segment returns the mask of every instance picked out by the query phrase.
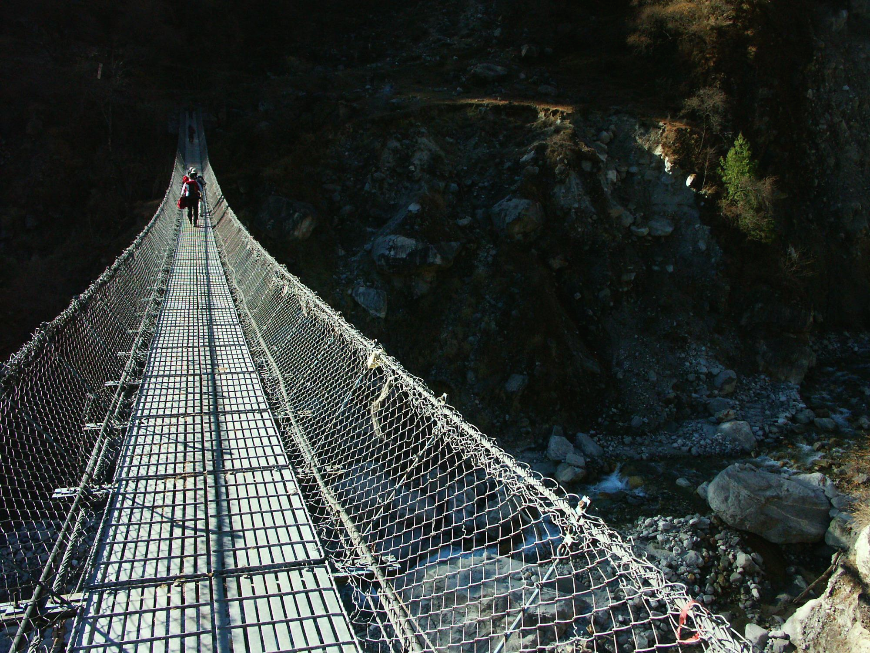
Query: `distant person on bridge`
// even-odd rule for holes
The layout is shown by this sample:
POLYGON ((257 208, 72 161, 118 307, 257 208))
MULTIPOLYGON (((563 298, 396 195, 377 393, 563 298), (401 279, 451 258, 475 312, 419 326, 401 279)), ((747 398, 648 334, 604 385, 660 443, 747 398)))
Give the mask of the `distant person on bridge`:
POLYGON ((178 207, 182 209, 187 208, 188 221, 196 228, 198 220, 199 204, 202 194, 202 187, 197 179, 198 176, 196 168, 191 167, 186 175, 182 179, 182 191, 178 203, 178 207))

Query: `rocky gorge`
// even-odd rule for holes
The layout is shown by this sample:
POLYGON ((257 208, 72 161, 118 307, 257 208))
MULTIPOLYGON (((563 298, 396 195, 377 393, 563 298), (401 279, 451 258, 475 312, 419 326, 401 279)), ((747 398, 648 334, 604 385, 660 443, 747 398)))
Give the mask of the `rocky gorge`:
MULTIPOLYGON (((848 629, 848 643, 824 631, 830 604, 845 605, 836 628, 866 622, 862 529, 867 525, 870 377, 867 130, 870 12, 864 0, 821 2, 543 2, 451 0, 438 3, 293 3, 248 13, 223 2, 203 13, 203 32, 191 36, 168 11, 134 2, 97 20, 15 1, 0 9, 18 29, 3 33, 7 77, 0 116, 0 164, 6 176, 0 220, 0 296, 10 352, 43 319, 49 318, 94 275, 80 260, 103 265, 158 203, 167 167, 156 152, 172 150, 178 103, 202 107, 213 164, 228 200, 254 235, 291 271, 523 463, 590 502, 590 511, 618 529, 636 550, 713 611, 721 612, 761 650, 861 650, 860 628, 848 629), (724 214, 720 162, 741 132, 749 138, 758 169, 775 181, 772 242, 755 242, 724 214), (636 48, 646 9, 727 8, 726 16, 702 14, 688 43, 680 25, 654 23, 658 48, 636 48), (52 291, 54 305, 26 306, 45 299, 28 277, 63 278, 52 291), (204 62, 193 80, 177 75, 177 58, 204 62), (93 257, 94 242, 68 238, 75 232, 112 236, 93 257), (27 191, 50 173, 54 180, 37 199, 27 191), (107 189, 105 179, 117 173, 126 180, 107 189)), ((351 470, 335 491, 396 489, 383 470, 373 466, 351 470)), ((463 579, 465 559, 459 555, 417 566, 410 577, 463 579)), ((405 487, 394 512, 415 525, 435 509, 405 487)), ((382 551, 404 561, 420 554, 382 524, 382 551)), ((488 568, 510 576, 513 563, 491 551, 484 536, 472 554, 488 568)), ((461 624, 432 622, 433 636, 449 642, 461 624)), ((20 538, 22 552, 54 527, 43 523, 20 538)), ((450 527, 463 528, 480 516, 453 507, 450 527)), ((497 511, 483 501, 483 533, 497 511)), ((511 592, 540 582, 530 576, 511 592)))

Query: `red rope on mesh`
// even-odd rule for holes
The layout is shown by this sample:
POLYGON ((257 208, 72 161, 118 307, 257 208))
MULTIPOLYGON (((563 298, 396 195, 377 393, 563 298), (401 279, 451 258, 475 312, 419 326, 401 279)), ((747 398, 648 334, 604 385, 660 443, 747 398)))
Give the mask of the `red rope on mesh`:
POLYGON ((684 627, 689 613, 694 605, 698 605, 700 608, 700 604, 694 600, 689 600, 680 612, 678 629, 677 634, 677 644, 691 644, 699 642, 701 639, 701 629, 699 625, 696 629, 696 633, 687 639, 682 639, 682 631, 684 627))

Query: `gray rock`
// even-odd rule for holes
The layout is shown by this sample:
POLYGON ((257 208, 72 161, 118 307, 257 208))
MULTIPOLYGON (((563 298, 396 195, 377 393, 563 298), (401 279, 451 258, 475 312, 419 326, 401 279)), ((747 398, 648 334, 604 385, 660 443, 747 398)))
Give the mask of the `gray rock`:
POLYGON ((706 501, 708 500, 708 491, 710 483, 708 482, 703 482, 696 490, 699 496, 706 501))
POLYGON ((813 472, 815 473, 799 474, 792 477, 795 480, 822 489, 827 497, 831 499, 839 494, 834 483, 824 474, 820 472, 813 472))
POLYGON ((674 226, 673 222, 665 218, 654 218, 648 222, 649 235, 656 237, 665 237, 670 235, 674 230, 674 226))
POLYGON ((525 637, 511 637, 504 649, 505 653, 516 653, 527 648, 526 636, 538 645, 546 647, 562 638, 575 615, 591 613, 591 606, 579 598, 561 590, 558 583, 542 583, 538 567, 519 560, 498 555, 488 549, 478 549, 469 553, 447 546, 429 561, 397 577, 392 585, 418 625, 437 649, 457 653, 487 653, 498 635, 504 633, 519 613, 523 615, 518 629, 525 637), (540 588, 539 594, 532 594, 536 587, 540 588))
POLYGON ((551 460, 558 462, 565 461, 567 456, 574 453, 574 447, 568 439, 554 434, 549 440, 547 452, 547 457, 551 460))
POLYGON ((751 574, 755 573, 759 570, 757 565, 750 555, 744 552, 739 552, 736 558, 735 565, 747 574, 751 574))
POLYGON ((544 213, 541 204, 535 201, 517 198, 505 198, 494 206, 492 210, 493 223, 497 231, 517 240, 529 237, 539 230, 544 221, 544 213))
POLYGON ((528 386, 528 376, 524 374, 512 374, 508 379, 504 387, 506 393, 511 394, 519 394, 528 386))
POLYGON ((821 430, 827 432, 833 432, 837 430, 837 423, 831 418, 814 418, 814 425, 821 430))
POLYGON ((436 514, 435 499, 403 485, 392 479, 378 463, 366 462, 352 467, 333 482, 333 490, 336 497, 351 517, 355 517, 371 513, 377 508, 382 508, 386 497, 392 497, 390 504, 383 511, 383 529, 382 536, 391 536, 402 530, 406 523, 421 523, 434 521, 436 514))
POLYGON ((595 210, 583 185, 581 178, 572 170, 564 181, 555 185, 551 193, 552 200, 555 207, 565 212, 569 212, 573 210, 579 210, 581 214, 590 216, 595 214, 595 210))
POLYGON ((708 400, 708 410, 711 416, 714 416, 725 410, 731 409, 734 405, 732 400, 721 397, 716 397, 708 400))
POLYGON ((832 547, 844 550, 848 550, 856 543, 858 536, 858 530, 853 518, 849 515, 843 512, 837 511, 832 519, 826 532, 824 538, 825 543, 832 547))
POLYGON ((818 542, 823 538, 829 524, 829 502, 823 491, 819 488, 744 464, 734 464, 719 473, 709 486, 707 498, 710 506, 726 523, 735 528, 755 533, 774 543, 818 542))
POLYGON ((353 289, 352 294, 353 298, 367 311, 375 317, 384 318, 387 313, 387 298, 386 293, 381 290, 363 286, 358 286, 353 289))
POLYGON ((580 468, 585 468, 586 464, 585 458, 581 455, 575 452, 573 452, 566 455, 565 460, 566 463, 575 467, 580 468))
POLYGON ((805 425, 811 423, 815 418, 815 412, 808 408, 805 408, 798 411, 795 415, 795 421, 799 424, 803 424, 805 425))
POLYGON ((490 82, 499 80, 505 78, 510 73, 505 67, 490 63, 481 63, 471 67, 470 74, 475 80, 483 82, 490 82))
POLYGON ((601 446, 596 443, 590 436, 581 432, 576 434, 575 439, 575 444, 582 452, 585 457, 592 459, 599 459, 603 457, 604 451, 601 446))
POLYGON ((737 380, 737 374, 732 370, 724 370, 715 376, 713 382, 714 387, 723 395, 731 394, 734 390, 737 380))
POLYGON ((749 452, 755 449, 757 445, 757 441, 749 423, 744 421, 729 421, 719 425, 717 432, 727 442, 742 451, 749 452))
POLYGON ((745 627, 744 634, 745 638, 754 646, 763 651, 769 638, 769 634, 767 630, 753 623, 747 623, 745 627))
POLYGON ((757 359, 760 371, 771 376, 773 380, 798 384, 802 382, 808 370, 816 364, 816 355, 806 338, 784 336, 779 338, 772 338, 759 343, 757 359))
POLYGON ((563 484, 569 484, 580 481, 585 477, 586 473, 585 469, 576 467, 566 463, 562 463, 557 466, 555 477, 557 481, 563 484))
POLYGON ((861 575, 865 583, 870 582, 870 526, 865 526, 859 533, 854 548, 854 556, 856 567, 861 575))
POLYGON ((676 485, 682 488, 692 488, 692 484, 688 479, 681 477, 676 480, 676 485))
POLYGON ((264 202, 254 221, 265 230, 292 240, 305 240, 310 237, 319 221, 313 206, 304 202, 295 201, 278 195, 270 195, 264 202))
POLYGON ((771 653, 786 653, 791 645, 790 640, 783 638, 770 638, 768 644, 766 651, 769 651, 771 653))
POLYGON ((371 254, 377 266, 383 270, 396 273, 414 272, 422 268, 436 269, 450 266, 459 248, 459 243, 445 243, 437 247, 423 241, 399 235, 388 235, 377 238, 372 245, 371 254))
POLYGON ((841 494, 837 494, 833 496, 829 496, 829 498, 833 507, 834 508, 839 511, 846 511, 853 505, 854 501, 851 497, 841 494))
POLYGON ((598 135, 597 140, 603 144, 608 144, 612 139, 612 134, 607 131, 601 131, 598 135))
POLYGON ((704 562, 702 555, 696 551, 690 551, 683 557, 683 561, 686 566, 692 568, 698 568, 702 566, 704 562))

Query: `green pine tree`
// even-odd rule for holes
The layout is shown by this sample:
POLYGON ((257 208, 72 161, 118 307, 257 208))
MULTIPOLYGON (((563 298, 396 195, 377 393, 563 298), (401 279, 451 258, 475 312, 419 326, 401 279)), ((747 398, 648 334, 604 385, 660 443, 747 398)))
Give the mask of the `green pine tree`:
POLYGON ((753 158, 748 140, 740 133, 725 157, 720 159, 720 174, 725 187, 725 196, 722 203, 723 212, 734 220, 739 228, 748 238, 762 242, 771 242, 774 237, 774 222, 770 211, 773 193, 773 179, 759 179, 758 164, 753 158))

